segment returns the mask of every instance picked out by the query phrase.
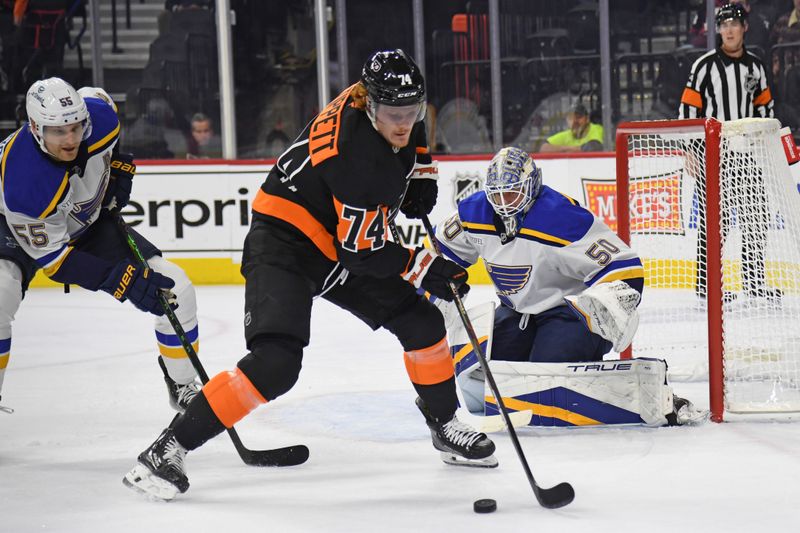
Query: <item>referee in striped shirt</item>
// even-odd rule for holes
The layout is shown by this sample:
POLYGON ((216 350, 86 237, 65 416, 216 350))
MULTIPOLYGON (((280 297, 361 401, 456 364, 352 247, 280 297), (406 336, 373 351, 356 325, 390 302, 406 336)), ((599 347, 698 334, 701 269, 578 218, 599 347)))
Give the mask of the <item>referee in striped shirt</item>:
POLYGON ((739 4, 727 4, 718 11, 716 18, 717 30, 721 38, 721 43, 716 49, 705 54, 694 63, 689 79, 682 95, 679 111, 679 118, 683 119, 705 117, 713 117, 719 120, 726 121, 750 117, 773 118, 774 103, 768 85, 764 66, 760 58, 746 50, 744 44, 744 37, 747 30, 747 12, 739 4))
MULTIPOLYGON (((694 63, 680 102, 679 115, 680 119, 711 117, 724 121, 751 117, 774 118, 774 104, 762 60, 745 49, 744 38, 747 27, 747 12, 739 4, 725 4, 716 14, 716 27, 719 35, 717 48, 703 55, 694 63)), ((727 235, 732 211, 735 210, 742 235, 742 283, 748 297, 764 298, 778 304, 782 296, 781 290, 767 287, 765 281, 765 247, 769 220, 768 203, 762 171, 751 156, 744 154, 737 159, 745 164, 732 176, 737 189, 732 193, 722 193, 721 226, 724 240, 727 235)), ((695 290, 699 297, 706 298, 706 265, 704 260, 706 243, 705 208, 703 202, 698 202, 698 268, 695 290)), ((723 300, 730 303, 737 295, 727 291, 723 293, 723 300)), ((726 161, 721 161, 720 176, 726 176, 726 161)))

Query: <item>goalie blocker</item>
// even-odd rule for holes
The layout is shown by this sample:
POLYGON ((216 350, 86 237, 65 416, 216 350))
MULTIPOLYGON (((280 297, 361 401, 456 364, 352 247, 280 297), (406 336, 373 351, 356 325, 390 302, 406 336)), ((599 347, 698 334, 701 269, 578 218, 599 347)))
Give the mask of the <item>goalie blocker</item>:
MULTIPOLYGON (((703 421, 708 413, 696 409, 691 403, 674 395, 666 380, 667 365, 664 360, 652 359, 609 360, 593 362, 555 363, 539 363, 491 360, 492 331, 495 305, 489 301, 468 311, 507 409, 515 411, 531 411, 529 426, 563 426, 632 425, 658 426, 691 424, 703 421)), ((457 380, 465 406, 473 414, 493 416, 499 412, 494 398, 484 380, 480 365, 464 330, 460 324, 452 323, 448 332, 457 380)))

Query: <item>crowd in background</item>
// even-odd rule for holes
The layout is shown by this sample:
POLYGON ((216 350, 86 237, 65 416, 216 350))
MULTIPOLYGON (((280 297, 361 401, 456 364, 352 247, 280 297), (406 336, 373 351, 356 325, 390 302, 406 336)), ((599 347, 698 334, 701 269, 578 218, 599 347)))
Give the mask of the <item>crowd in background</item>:
MULTIPOLYGON (((572 130, 571 144, 585 150, 607 150, 613 148, 602 141, 598 4, 596 0, 500 0, 503 145, 513 144, 530 151, 553 151, 572 130)), ((147 64, 136 69, 104 69, 105 86, 119 104, 123 122, 122 145, 142 158, 221 158, 219 95, 214 0, 134 0, 132 10, 140 3, 160 4, 156 37, 151 39, 147 64)), ((230 0, 236 23, 233 29, 234 76, 238 158, 276 157, 318 109, 313 0, 260 1, 230 0)), ((707 49, 706 5, 704 0, 616 0, 611 3, 612 121, 676 118, 679 97, 692 62, 707 49)), ((493 151, 491 87, 488 46, 488 0, 423 1, 429 137, 434 151, 441 153, 489 153, 493 151)), ((26 88, 37 79, 58 74, 78 86, 92 83, 86 22, 87 0, 0 0, 0 134, 12 131, 26 119, 19 104, 26 88), (64 52, 78 48, 83 63, 79 68, 65 67, 64 52)), ((357 80, 363 59, 374 49, 400 47, 414 54, 412 3, 393 0, 347 0, 346 19, 337 18, 336 2, 329 0, 331 94, 343 89, 341 79, 357 80), (336 45, 337 23, 347 28, 347 57, 341 57, 336 45)), ((741 0, 749 15, 746 46, 769 65, 777 119, 800 132, 800 0, 741 0)), ((119 0, 117 8, 120 18, 126 3, 119 0)))

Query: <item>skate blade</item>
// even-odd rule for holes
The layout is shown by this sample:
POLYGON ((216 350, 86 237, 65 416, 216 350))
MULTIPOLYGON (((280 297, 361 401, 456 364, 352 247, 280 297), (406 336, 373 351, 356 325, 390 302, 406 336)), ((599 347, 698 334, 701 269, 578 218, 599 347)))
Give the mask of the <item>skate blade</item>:
POLYGON ((440 452, 440 456, 445 463, 450 465, 472 467, 477 468, 496 468, 499 464, 497 460, 493 455, 480 459, 467 459, 458 455, 448 452, 440 452))
POLYGON ((156 476, 145 466, 138 462, 132 470, 127 473, 123 479, 123 484, 135 491, 143 495, 152 501, 163 501, 168 502, 175 498, 180 491, 176 486, 156 476))

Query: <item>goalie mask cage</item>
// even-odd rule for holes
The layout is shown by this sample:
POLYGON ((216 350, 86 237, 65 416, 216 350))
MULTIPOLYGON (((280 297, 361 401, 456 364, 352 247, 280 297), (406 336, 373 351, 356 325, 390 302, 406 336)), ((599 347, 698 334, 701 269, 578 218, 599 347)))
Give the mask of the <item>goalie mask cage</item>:
POLYGON ((672 379, 697 380, 709 378, 711 420, 722 421, 723 412, 775 412, 800 411, 800 195, 788 165, 780 137, 780 124, 775 119, 746 119, 722 123, 713 119, 694 119, 620 123, 616 134, 618 234, 638 252, 644 263, 646 288, 640 309, 640 325, 632 345, 633 356, 666 358, 672 379))

